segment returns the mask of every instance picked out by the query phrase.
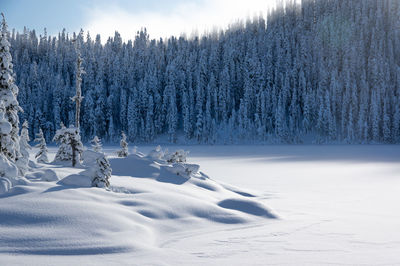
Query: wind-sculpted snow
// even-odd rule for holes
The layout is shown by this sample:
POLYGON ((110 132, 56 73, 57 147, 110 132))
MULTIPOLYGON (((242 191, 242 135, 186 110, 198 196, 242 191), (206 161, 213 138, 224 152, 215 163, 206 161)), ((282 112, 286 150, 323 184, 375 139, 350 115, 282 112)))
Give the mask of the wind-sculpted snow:
POLYGON ((123 158, 111 158, 110 161, 113 172, 110 189, 91 188, 89 169, 63 167, 56 165, 41 165, 31 171, 27 176, 30 183, 14 187, 0 198, 0 262, 2 254, 78 256, 84 255, 129 254, 133 256, 139 252, 150 252, 160 248, 159 240, 170 234, 200 228, 206 228, 212 224, 221 225, 244 224, 276 217, 255 197, 246 197, 247 192, 228 189, 200 172, 198 165, 178 163, 170 164, 160 159, 156 161, 149 157, 133 154, 123 158))

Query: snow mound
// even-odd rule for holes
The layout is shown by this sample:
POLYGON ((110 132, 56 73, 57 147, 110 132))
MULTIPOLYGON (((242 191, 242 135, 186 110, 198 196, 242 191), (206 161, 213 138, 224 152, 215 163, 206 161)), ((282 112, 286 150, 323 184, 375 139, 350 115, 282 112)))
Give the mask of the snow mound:
POLYGON ((44 169, 42 170, 38 170, 34 172, 27 174, 26 177, 28 180, 35 181, 47 181, 49 182, 54 181, 58 181, 59 179, 55 171, 51 169, 44 169))
POLYGON ((15 179, 18 175, 18 170, 15 164, 11 163, 6 157, 1 154, 0 155, 0 177, 7 178, 11 180, 11 179, 15 179))
POLYGON ((63 185, 79 187, 92 187, 92 177, 88 175, 78 174, 74 174, 67 176, 58 182, 59 185, 63 185))
POLYGON ((0 177, 0 195, 6 193, 10 190, 12 185, 10 180, 8 178, 0 177))
POLYGON ((100 154, 100 153, 90 150, 86 150, 82 153, 83 165, 84 165, 88 167, 90 166, 94 166, 96 164, 96 160, 99 158, 100 154))
MULTIPOLYGON (((144 197, 148 200, 146 204, 139 204, 143 207, 137 209, 138 213, 148 218, 153 219, 199 218, 213 221, 221 223, 240 223, 248 221, 255 217, 276 218, 264 205, 251 198, 253 195, 237 188, 235 190, 229 189, 208 177, 199 171, 200 166, 196 164, 180 163, 169 163, 157 156, 143 156, 132 154, 124 158, 111 158, 110 162, 113 169, 112 190, 115 185, 128 187, 130 186, 143 189, 147 193, 139 193, 136 198, 144 197), (181 211, 178 212, 174 211, 174 206, 181 211)), ((137 208, 137 203, 130 205, 137 208)), ((150 152, 154 155, 155 151, 150 152)), ((159 148, 157 152, 161 151, 159 148)))
POLYGON ((258 216, 262 216, 270 218, 276 218, 276 216, 267 210, 266 210, 264 206, 257 202, 248 200, 238 199, 228 199, 222 201, 218 203, 219 206, 223 208, 235 210, 246 213, 258 216))
POLYGON ((7 159, 4 155, 0 154, 0 195, 3 194, 7 193, 13 186, 25 184, 28 181, 23 177, 19 177, 18 174, 18 169, 16 165, 7 159))
POLYGON ((198 173, 200 166, 195 164, 178 163, 174 163, 169 167, 167 167, 168 171, 177 175, 182 176, 190 177, 191 176, 198 173))

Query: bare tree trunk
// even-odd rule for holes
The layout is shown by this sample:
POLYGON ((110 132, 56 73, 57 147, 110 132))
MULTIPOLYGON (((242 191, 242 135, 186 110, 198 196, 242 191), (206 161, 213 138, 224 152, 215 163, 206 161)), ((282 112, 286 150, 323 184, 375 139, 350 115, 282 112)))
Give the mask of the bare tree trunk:
POLYGON ((81 94, 81 90, 82 76, 81 78, 82 73, 84 73, 83 69, 81 65, 82 63, 82 59, 80 55, 80 53, 78 53, 77 63, 76 82, 76 94, 72 99, 76 104, 75 123, 75 127, 78 128, 80 127, 80 111, 81 103, 83 98, 81 94))
POLYGON ((76 161, 76 145, 74 140, 71 140, 72 157, 72 165, 74 168, 77 162, 76 161))

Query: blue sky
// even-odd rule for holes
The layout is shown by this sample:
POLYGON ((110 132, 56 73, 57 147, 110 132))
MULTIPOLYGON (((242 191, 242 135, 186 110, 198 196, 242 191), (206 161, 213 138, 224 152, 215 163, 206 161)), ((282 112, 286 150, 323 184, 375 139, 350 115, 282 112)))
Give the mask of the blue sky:
POLYGON ((10 29, 14 28, 20 31, 26 26, 30 29, 35 29, 41 34, 45 27, 49 34, 56 34, 64 28, 69 32, 77 32, 81 27, 93 35, 101 33, 103 41, 117 29, 124 39, 131 39, 141 27, 146 27, 151 37, 157 38, 184 33, 189 35, 196 30, 201 33, 214 27, 223 28, 237 19, 249 17, 260 12, 266 13, 267 9, 273 4, 275 0, 107 0, 0 0, 0 10, 5 13, 10 29))

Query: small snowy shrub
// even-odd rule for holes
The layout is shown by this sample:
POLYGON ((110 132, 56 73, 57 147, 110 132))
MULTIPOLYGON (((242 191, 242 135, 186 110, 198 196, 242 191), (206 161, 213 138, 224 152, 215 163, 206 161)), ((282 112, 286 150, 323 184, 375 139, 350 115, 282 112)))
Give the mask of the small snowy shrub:
POLYGON ((177 175, 182 176, 190 177, 193 174, 197 173, 199 169, 200 166, 196 164, 177 163, 173 163, 171 167, 167 168, 169 171, 177 175))
POLYGON ((88 168, 88 171, 84 174, 91 177, 91 186, 96 187, 109 187, 110 183, 109 179, 111 178, 112 168, 111 170, 110 164, 107 158, 104 153, 100 152, 96 152, 91 150, 85 150, 82 156, 83 160, 83 164, 88 168))
POLYGON ((192 174, 198 173, 200 166, 196 164, 184 164, 185 168, 185 173, 190 176, 192 174))
POLYGON ((92 186, 95 187, 100 187, 102 188, 111 186, 110 185, 110 181, 112 170, 109 162, 105 155, 99 153, 99 157, 96 160, 94 175, 92 182, 92 186))
POLYGON ((164 157, 165 153, 162 149, 160 145, 158 145, 155 149, 150 151, 148 155, 148 157, 154 160, 164 160, 164 157))
POLYGON ((166 161, 169 163, 185 163, 186 161, 187 156, 189 152, 187 151, 182 150, 178 150, 173 153, 169 154, 168 154, 164 156, 166 161))

